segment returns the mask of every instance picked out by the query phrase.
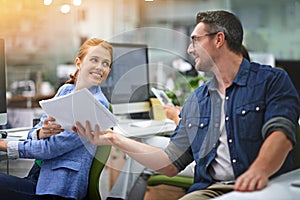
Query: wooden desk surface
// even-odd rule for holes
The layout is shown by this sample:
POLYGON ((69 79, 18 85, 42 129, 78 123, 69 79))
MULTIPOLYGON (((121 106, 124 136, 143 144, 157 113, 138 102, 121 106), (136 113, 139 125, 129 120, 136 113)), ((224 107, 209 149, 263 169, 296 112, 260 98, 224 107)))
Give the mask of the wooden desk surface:
POLYGON ((53 94, 55 93, 47 95, 37 94, 33 96, 14 95, 12 96, 7 98, 7 106, 13 108, 33 108, 40 107, 39 105, 39 101, 42 100, 48 99, 52 98, 55 94, 53 94))

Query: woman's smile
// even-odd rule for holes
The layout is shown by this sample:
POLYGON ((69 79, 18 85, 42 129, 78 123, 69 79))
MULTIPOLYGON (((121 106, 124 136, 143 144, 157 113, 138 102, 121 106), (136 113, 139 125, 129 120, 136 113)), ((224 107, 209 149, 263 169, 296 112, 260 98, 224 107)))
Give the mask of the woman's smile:
POLYGON ((93 78, 98 80, 102 78, 102 74, 98 72, 90 72, 90 74, 91 74, 93 78))

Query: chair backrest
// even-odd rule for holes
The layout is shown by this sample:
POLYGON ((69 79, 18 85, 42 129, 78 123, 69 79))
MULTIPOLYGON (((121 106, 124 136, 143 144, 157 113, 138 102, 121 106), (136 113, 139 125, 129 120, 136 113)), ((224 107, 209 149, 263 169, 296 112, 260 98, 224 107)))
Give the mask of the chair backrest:
POLYGON ((105 166, 106 163, 110 154, 111 148, 111 146, 100 146, 98 147, 94 158, 92 164, 90 171, 89 180, 88 195, 88 199, 91 200, 101 200, 101 197, 99 189, 99 185, 100 175, 105 166))

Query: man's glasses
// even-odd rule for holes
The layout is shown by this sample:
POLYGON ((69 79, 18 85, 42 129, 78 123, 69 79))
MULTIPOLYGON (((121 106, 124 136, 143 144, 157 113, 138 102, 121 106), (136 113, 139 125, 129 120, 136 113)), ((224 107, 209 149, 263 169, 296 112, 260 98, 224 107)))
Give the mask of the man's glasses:
POLYGON ((212 32, 214 33, 209 33, 202 35, 193 35, 191 38, 191 42, 194 48, 195 46, 195 44, 201 37, 210 36, 217 34, 219 32, 212 32))

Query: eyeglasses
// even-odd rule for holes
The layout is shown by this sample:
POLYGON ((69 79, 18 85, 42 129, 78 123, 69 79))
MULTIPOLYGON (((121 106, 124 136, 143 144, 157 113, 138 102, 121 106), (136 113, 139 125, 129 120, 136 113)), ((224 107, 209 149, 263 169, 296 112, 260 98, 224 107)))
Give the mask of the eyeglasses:
POLYGON ((210 36, 217 34, 219 32, 212 32, 214 33, 209 33, 202 35, 193 35, 191 38, 191 42, 194 48, 195 46, 195 44, 201 37, 210 36))

